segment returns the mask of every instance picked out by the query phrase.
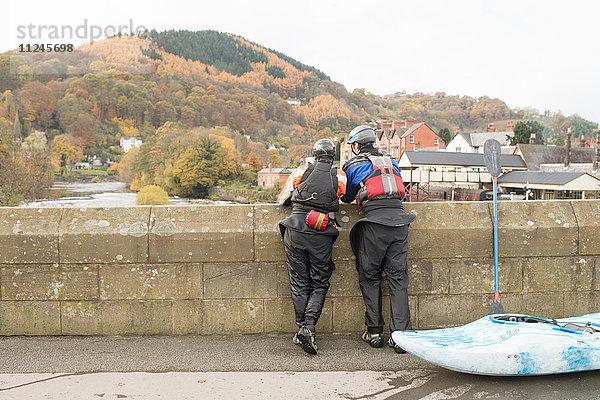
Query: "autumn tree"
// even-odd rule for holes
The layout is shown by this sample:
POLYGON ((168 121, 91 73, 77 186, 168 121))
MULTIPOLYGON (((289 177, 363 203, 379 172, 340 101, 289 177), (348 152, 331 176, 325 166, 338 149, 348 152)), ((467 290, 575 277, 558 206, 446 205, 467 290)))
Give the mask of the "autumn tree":
POLYGON ((269 155, 269 161, 268 163, 273 167, 282 167, 283 164, 281 158, 277 149, 272 149, 268 151, 269 155))
POLYGON ((251 170, 257 172, 261 169, 262 169, 262 165, 259 161, 259 160, 257 156, 254 152, 250 152, 249 154, 246 162, 251 170))
POLYGON ((217 180, 230 177, 239 173, 239 167, 225 149, 221 147, 218 141, 206 136, 201 138, 198 142, 188 148, 178 159, 173 167, 173 175, 176 181, 180 186, 182 195, 197 197, 205 197, 208 193, 208 189, 215 184, 217 180))
POLYGON ((52 161, 56 169, 62 173, 66 172, 67 165, 80 160, 83 158, 83 153, 82 148, 78 145, 76 140, 71 135, 63 134, 55 137, 53 140, 50 148, 50 152, 52 157, 52 161))
POLYGON ((47 128, 51 125, 53 116, 56 109, 56 99, 51 90, 40 82, 35 81, 26 84, 19 92, 18 96, 24 110, 24 116, 29 117, 33 120, 38 122, 40 127, 47 128))

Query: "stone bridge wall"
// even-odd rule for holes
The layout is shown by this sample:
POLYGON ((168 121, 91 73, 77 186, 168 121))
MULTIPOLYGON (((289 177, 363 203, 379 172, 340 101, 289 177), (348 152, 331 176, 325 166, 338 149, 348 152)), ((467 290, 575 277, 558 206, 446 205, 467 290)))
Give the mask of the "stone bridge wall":
MULTIPOLYGON (((279 206, 258 204, 226 206, 168 206, 117 208, 0 208, 0 335, 244 334, 268 334, 295 331, 287 270, 277 223, 289 211, 279 206)), ((504 310, 557 318, 600 310, 600 200, 500 202, 499 209, 500 289, 504 310)), ((409 229, 410 306, 414 327, 421 329, 459 325, 484 316, 493 294, 492 204, 481 202, 406 203, 406 210, 419 216, 409 229)), ((336 267, 323 313, 317 328, 319 332, 356 332, 363 329, 364 311, 348 237, 349 228, 359 217, 353 206, 343 206, 338 216, 344 226, 334 249, 336 267)))

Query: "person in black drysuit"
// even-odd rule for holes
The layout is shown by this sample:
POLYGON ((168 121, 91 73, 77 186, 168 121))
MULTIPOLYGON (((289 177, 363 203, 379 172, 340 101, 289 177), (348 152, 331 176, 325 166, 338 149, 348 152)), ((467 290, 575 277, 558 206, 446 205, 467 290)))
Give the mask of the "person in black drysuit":
POLYGON ((332 258, 332 247, 339 234, 334 224, 334 212, 339 209, 339 198, 345 191, 346 180, 343 171, 332 167, 336 147, 331 140, 321 139, 316 142, 313 148, 313 154, 316 159, 315 165, 310 164, 300 167, 288 179, 279 197, 280 204, 292 205, 292 215, 278 223, 281 231, 289 274, 292 300, 299 329, 293 339, 294 344, 302 345, 303 350, 312 354, 317 354, 317 346, 315 342, 315 326, 321 314, 326 295, 330 285, 329 280, 335 267, 332 258))
MULTIPOLYGON (((381 284, 383 270, 385 272, 390 290, 391 315, 390 320, 390 331, 411 329, 408 299, 407 246, 408 226, 415 219, 415 215, 404 213, 401 199, 404 195, 404 189, 396 161, 376 150, 373 146, 376 138, 373 129, 367 126, 359 126, 351 131, 348 139, 355 157, 349 160, 343 167, 348 179, 346 194, 340 200, 349 203, 356 199, 364 217, 353 226, 350 235, 350 242, 355 256, 360 285, 365 305, 365 321, 366 329, 362 336, 363 341, 376 348, 384 347, 381 284), (397 193, 367 197, 367 189, 373 187, 366 184, 366 180, 375 171, 370 157, 388 165, 388 176, 396 176, 389 173, 392 169, 397 173, 397 193)), ((406 353, 403 349, 394 343, 390 334, 388 345, 398 353, 406 353)), ((386 184, 379 184, 383 190, 386 184)))

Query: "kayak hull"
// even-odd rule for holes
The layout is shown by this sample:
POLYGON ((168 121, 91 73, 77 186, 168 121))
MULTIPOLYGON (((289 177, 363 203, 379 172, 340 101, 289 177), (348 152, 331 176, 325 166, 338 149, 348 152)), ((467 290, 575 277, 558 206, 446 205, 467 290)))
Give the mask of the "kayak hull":
POLYGON ((397 331, 392 333, 393 340, 400 346, 409 352, 427 361, 445 368, 465 373, 500 376, 541 375, 567 373, 600 369, 600 313, 596 313, 554 321, 522 314, 510 314, 490 315, 463 326, 453 328, 417 331, 397 331), (525 319, 531 322, 520 322, 525 319))

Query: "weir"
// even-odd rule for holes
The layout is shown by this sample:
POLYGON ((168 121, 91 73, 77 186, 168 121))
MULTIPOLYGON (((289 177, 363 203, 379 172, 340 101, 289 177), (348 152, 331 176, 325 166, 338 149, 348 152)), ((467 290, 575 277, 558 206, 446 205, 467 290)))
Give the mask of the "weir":
MULTIPOLYGON (((277 222, 288 215, 289 209, 270 204, 218 206, 146 206, 123 208, 0 208, 0 335, 173 335, 196 334, 210 335, 291 333, 296 331, 285 260, 277 222)), ((600 311, 600 200, 594 200, 558 201, 499 202, 498 209, 500 269, 500 298, 506 312, 531 314, 552 319, 600 311)), ((457 202, 449 203, 405 203, 406 212, 418 214, 409 231, 409 294, 413 328, 422 329, 453 326, 467 323, 484 315, 493 298, 494 284, 491 204, 484 202, 457 202)), ((334 248, 335 270, 331 279, 331 286, 317 330, 323 333, 361 332, 364 325, 364 309, 348 235, 350 228, 360 217, 354 205, 343 205, 337 215, 343 227, 334 248)), ((384 307, 389 308, 386 285, 384 282, 384 307)))

